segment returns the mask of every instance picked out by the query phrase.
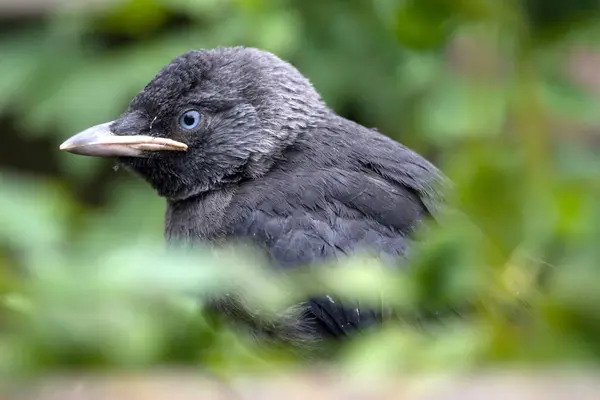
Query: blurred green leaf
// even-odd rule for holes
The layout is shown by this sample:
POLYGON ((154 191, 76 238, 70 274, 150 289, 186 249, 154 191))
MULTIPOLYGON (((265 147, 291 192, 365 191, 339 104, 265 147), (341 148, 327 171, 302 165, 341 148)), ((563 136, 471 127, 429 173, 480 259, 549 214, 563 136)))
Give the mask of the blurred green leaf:
POLYGON ((456 16, 454 15, 455 10, 450 2, 446 0, 426 0, 422 1, 408 0, 397 1, 396 16, 396 20, 394 26, 394 30, 400 42, 409 47, 420 49, 436 48, 448 40, 453 30, 456 16))
POLYGON ((600 14, 600 3, 595 0, 587 0, 561 1, 549 2, 541 0, 526 0, 522 2, 522 6, 534 35, 543 40, 551 39, 555 39, 563 35, 575 26, 580 26, 586 23, 592 23, 600 14))
POLYGON ((99 26, 103 29, 115 33, 119 33, 134 36, 140 35, 161 28, 168 20, 167 10, 161 1, 157 0, 128 0, 117 2, 115 7, 109 8, 106 13, 102 18, 99 26))
POLYGON ((59 245, 66 235, 69 207, 72 201, 66 193, 56 184, 39 180, 32 180, 25 177, 3 173, 0 177, 0 209, 7 211, 0 213, 0 240, 24 252, 44 251, 53 246, 59 245))
POLYGON ((419 125, 428 136, 437 141, 449 141, 471 137, 494 136, 501 132, 506 116, 508 102, 506 88, 498 84, 492 84, 461 82, 460 77, 450 76, 443 81, 437 83, 421 110, 419 125))

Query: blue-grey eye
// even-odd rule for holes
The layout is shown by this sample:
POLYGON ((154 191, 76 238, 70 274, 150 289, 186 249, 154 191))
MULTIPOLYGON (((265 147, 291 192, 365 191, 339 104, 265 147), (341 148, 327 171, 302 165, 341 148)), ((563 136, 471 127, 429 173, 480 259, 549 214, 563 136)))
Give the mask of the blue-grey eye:
POLYGON ((200 121, 200 113, 195 110, 189 110, 181 115, 179 122, 180 126, 184 129, 189 130, 193 129, 197 127, 200 121))

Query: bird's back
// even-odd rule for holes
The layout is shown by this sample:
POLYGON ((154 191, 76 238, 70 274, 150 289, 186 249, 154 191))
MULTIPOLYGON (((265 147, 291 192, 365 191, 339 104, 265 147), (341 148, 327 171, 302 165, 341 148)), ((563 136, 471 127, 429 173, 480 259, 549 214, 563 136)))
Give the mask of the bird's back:
MULTIPOLYGON (((233 238, 249 239, 264 249, 276 267, 290 268, 309 265, 351 255, 362 250, 373 253, 385 259, 398 261, 406 253, 413 231, 423 219, 429 216, 439 199, 437 186, 444 178, 435 167, 423 158, 396 142, 380 134, 337 116, 332 116, 331 120, 306 132, 287 150, 271 172, 259 179, 247 181, 237 188, 229 205, 225 223, 227 235, 233 238)), ((319 335, 346 336, 379 321, 383 312, 355 304, 343 304, 329 296, 310 299, 305 305, 319 335)))
POLYGON ((373 251, 382 256, 396 257, 405 253, 408 239, 418 223, 428 216, 438 200, 436 181, 441 181, 441 175, 437 169, 423 158, 396 142, 378 133, 339 117, 332 117, 332 121, 309 131, 285 152, 284 156, 271 172, 259 179, 246 182, 237 189, 229 208, 228 231, 231 236, 250 238, 266 249, 275 263, 282 266, 310 264, 341 255, 350 255, 358 250, 373 251))

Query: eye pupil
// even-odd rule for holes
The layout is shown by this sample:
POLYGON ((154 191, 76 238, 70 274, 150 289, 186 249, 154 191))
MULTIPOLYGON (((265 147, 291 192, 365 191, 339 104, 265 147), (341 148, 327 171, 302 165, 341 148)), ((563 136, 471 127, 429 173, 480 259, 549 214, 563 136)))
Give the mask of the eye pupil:
POLYGON ((184 116, 184 124, 187 125, 193 125, 195 121, 195 118, 189 114, 184 116))
POLYGON ((193 129, 199 124, 200 120, 200 113, 195 110, 191 110, 186 112, 182 115, 180 119, 180 123, 181 127, 188 130, 193 129))

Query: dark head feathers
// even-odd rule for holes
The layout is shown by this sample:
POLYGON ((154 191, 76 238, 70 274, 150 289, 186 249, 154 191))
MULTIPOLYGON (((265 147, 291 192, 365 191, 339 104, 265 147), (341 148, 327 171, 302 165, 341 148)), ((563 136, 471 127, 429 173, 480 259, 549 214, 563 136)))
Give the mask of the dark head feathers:
POLYGON ((270 53, 252 48, 233 47, 191 51, 177 57, 160 71, 134 99, 130 105, 130 109, 144 109, 158 113, 169 105, 187 100, 205 103, 214 108, 228 104, 244 102, 254 107, 263 121, 272 123, 273 127, 294 129, 300 124, 300 120, 323 112, 326 107, 308 80, 293 66, 270 53))
POLYGON ((151 184, 160 195, 172 200, 180 200, 263 176, 278 162, 288 157, 285 153, 308 147, 323 147, 312 152, 316 165, 353 163, 417 192, 432 208, 438 196, 436 183, 441 177, 436 168, 415 153, 378 133, 343 119, 329 109, 307 79, 293 66, 270 53, 253 48, 231 47, 188 52, 176 58, 162 69, 131 102, 126 112, 116 121, 93 128, 63 144, 65 149, 87 155, 117 156, 120 163, 139 174, 151 184))
POLYGON ((247 179, 255 178, 265 173, 302 130, 323 120, 329 111, 308 80, 289 64, 269 53, 251 48, 236 47, 188 52, 176 58, 161 70, 133 100, 127 112, 110 127, 118 135, 126 135, 133 131, 153 136, 166 137, 188 144, 187 153, 159 153, 147 158, 122 158, 120 161, 147 179, 160 195, 173 199, 180 199, 247 179), (187 131, 178 126, 179 117, 188 109, 199 110, 201 120, 197 128, 187 131))

